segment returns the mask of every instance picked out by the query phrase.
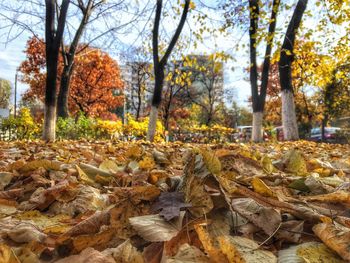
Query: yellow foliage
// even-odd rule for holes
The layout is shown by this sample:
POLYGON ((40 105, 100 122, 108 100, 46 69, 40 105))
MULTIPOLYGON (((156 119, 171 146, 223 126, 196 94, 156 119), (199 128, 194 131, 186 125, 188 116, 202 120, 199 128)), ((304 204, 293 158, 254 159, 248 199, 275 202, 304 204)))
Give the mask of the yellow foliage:
POLYGON ((148 156, 145 157, 138 163, 140 168, 144 170, 150 170, 154 168, 156 164, 153 158, 154 157, 148 156))

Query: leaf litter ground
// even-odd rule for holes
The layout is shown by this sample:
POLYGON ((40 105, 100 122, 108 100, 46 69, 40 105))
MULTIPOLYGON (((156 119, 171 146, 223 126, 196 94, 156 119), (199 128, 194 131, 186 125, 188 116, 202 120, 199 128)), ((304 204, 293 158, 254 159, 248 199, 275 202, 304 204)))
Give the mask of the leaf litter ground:
POLYGON ((168 144, 150 144, 145 142, 125 143, 74 141, 64 141, 51 144, 36 142, 0 142, 0 262, 8 263, 19 262, 76 262, 189 262, 350 262, 350 147, 345 145, 318 144, 304 141, 279 143, 249 144, 202 145, 176 143, 168 144))

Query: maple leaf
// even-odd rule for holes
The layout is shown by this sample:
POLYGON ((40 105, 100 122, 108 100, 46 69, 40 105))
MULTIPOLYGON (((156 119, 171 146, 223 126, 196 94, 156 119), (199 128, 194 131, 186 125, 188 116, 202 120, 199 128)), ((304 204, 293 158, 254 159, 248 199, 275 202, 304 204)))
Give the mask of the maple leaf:
POLYGON ((161 210, 159 214, 160 215, 167 221, 169 221, 174 218, 179 216, 180 214, 181 209, 188 208, 186 207, 190 207, 193 205, 184 202, 184 193, 180 192, 162 192, 157 201, 152 207, 152 211, 157 211, 161 210))

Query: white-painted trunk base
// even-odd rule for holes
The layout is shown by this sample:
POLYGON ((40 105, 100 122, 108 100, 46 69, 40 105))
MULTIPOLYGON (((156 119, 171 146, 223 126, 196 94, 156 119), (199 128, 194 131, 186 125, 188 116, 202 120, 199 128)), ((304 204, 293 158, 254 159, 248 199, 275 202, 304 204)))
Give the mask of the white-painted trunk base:
POLYGON ((282 118, 283 132, 284 140, 299 140, 298 127, 296 118, 295 109, 294 97, 293 93, 287 90, 283 90, 281 93, 282 101, 282 118))
POLYGON ((152 105, 149 118, 148 130, 147 135, 147 140, 151 142, 155 141, 154 140, 156 130, 156 126, 158 115, 158 108, 152 105))
POLYGON ((55 141, 55 137, 56 131, 55 132, 56 124, 56 107, 52 106, 46 106, 45 104, 44 124, 43 131, 43 140, 48 141, 55 141))
POLYGON ((253 119, 252 136, 252 141, 255 142, 262 142, 263 140, 263 112, 253 112, 253 119))

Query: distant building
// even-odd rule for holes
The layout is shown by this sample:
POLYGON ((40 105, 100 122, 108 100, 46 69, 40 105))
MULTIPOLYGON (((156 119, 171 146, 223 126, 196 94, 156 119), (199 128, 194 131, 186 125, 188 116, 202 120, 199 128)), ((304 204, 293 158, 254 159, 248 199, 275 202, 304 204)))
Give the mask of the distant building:
POLYGON ((134 115, 137 115, 137 110, 139 106, 139 95, 141 99, 140 112, 139 111, 140 117, 146 116, 147 111, 148 107, 152 98, 152 94, 154 86, 154 81, 151 76, 151 64, 146 62, 127 62, 126 64, 121 66, 121 76, 123 81, 125 85, 124 90, 126 98, 126 111, 134 115))

